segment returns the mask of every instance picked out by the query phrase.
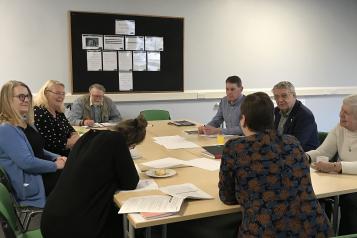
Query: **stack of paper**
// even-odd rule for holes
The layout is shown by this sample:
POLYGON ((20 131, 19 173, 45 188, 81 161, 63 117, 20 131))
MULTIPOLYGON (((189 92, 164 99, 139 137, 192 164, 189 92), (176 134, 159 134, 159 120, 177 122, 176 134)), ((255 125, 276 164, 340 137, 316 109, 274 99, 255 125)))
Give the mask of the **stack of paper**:
POLYGON ((172 149, 191 148, 195 148, 199 147, 198 145, 189 141, 188 142, 185 138, 175 135, 177 136, 169 136, 155 137, 153 138, 155 143, 157 143, 163 146, 167 149, 172 149))
POLYGON ((213 197, 205 192, 198 188, 194 185, 190 183, 184 183, 186 184, 172 185, 159 188, 162 192, 170 195, 176 198, 181 198, 186 199, 184 198, 201 199, 213 199, 213 197))
POLYGON ((121 214, 125 213, 146 212, 153 212, 157 213, 170 212, 178 212, 183 202, 184 198, 178 197, 174 197, 163 195, 149 195, 151 196, 146 196, 132 197, 125 201, 123 205, 120 209, 118 213, 121 214))

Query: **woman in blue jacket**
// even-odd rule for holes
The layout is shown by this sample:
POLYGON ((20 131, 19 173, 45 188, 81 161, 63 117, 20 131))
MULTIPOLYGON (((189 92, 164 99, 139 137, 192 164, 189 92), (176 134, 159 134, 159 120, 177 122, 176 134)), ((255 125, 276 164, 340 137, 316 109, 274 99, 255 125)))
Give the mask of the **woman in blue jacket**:
POLYGON ((21 82, 17 81, 9 81, 1 87, 0 99, 0 166, 4 168, 11 182, 13 188, 15 192, 15 196, 19 203, 24 206, 31 206, 43 208, 45 204, 45 192, 41 174, 53 172, 64 167, 66 159, 43 149, 43 143, 38 132, 31 126, 33 122, 32 95, 28 86, 21 82))

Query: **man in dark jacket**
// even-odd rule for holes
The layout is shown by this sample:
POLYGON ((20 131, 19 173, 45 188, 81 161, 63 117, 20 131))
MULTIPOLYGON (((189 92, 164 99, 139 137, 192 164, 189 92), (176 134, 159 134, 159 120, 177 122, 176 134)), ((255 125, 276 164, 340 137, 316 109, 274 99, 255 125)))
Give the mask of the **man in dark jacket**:
POLYGON ((319 144, 317 127, 313 113, 305 106, 300 101, 296 99, 295 86, 290 82, 286 81, 282 81, 275 85, 272 90, 277 106, 274 110, 275 118, 274 125, 279 134, 289 134, 295 136, 300 142, 305 152, 311 150, 316 149, 319 144))

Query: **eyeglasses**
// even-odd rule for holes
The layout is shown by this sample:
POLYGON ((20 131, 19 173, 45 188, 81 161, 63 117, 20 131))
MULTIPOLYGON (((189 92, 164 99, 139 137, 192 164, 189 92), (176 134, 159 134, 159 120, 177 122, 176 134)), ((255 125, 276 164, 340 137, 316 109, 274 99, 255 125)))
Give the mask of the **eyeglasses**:
POLYGON ((286 93, 284 94, 278 95, 274 95, 274 99, 277 100, 281 99, 280 98, 284 100, 288 99, 290 94, 291 93, 286 93))
POLYGON ((26 94, 20 94, 12 97, 16 97, 22 102, 24 102, 26 98, 30 101, 32 97, 30 96, 32 95, 26 94))
POLYGON ((50 90, 45 90, 52 93, 58 96, 65 96, 65 92, 54 92, 50 90))
POLYGON ((92 95, 94 94, 90 95, 95 98, 103 98, 105 96, 103 95, 92 95))

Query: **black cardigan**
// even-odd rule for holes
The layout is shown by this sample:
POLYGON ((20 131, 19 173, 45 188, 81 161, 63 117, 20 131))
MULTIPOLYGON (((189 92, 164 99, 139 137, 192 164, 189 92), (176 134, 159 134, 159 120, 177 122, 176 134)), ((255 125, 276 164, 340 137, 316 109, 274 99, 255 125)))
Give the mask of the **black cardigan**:
POLYGON ((101 237, 105 238, 118 237, 122 237, 122 233, 121 216, 118 215, 113 200, 114 191, 135 189, 139 180, 139 178, 125 140, 121 133, 112 131, 97 131, 91 130, 83 135, 77 142, 71 151, 61 176, 47 201, 44 212, 42 216, 41 229, 44 237, 57 238, 69 237, 84 238, 96 238, 101 237))

